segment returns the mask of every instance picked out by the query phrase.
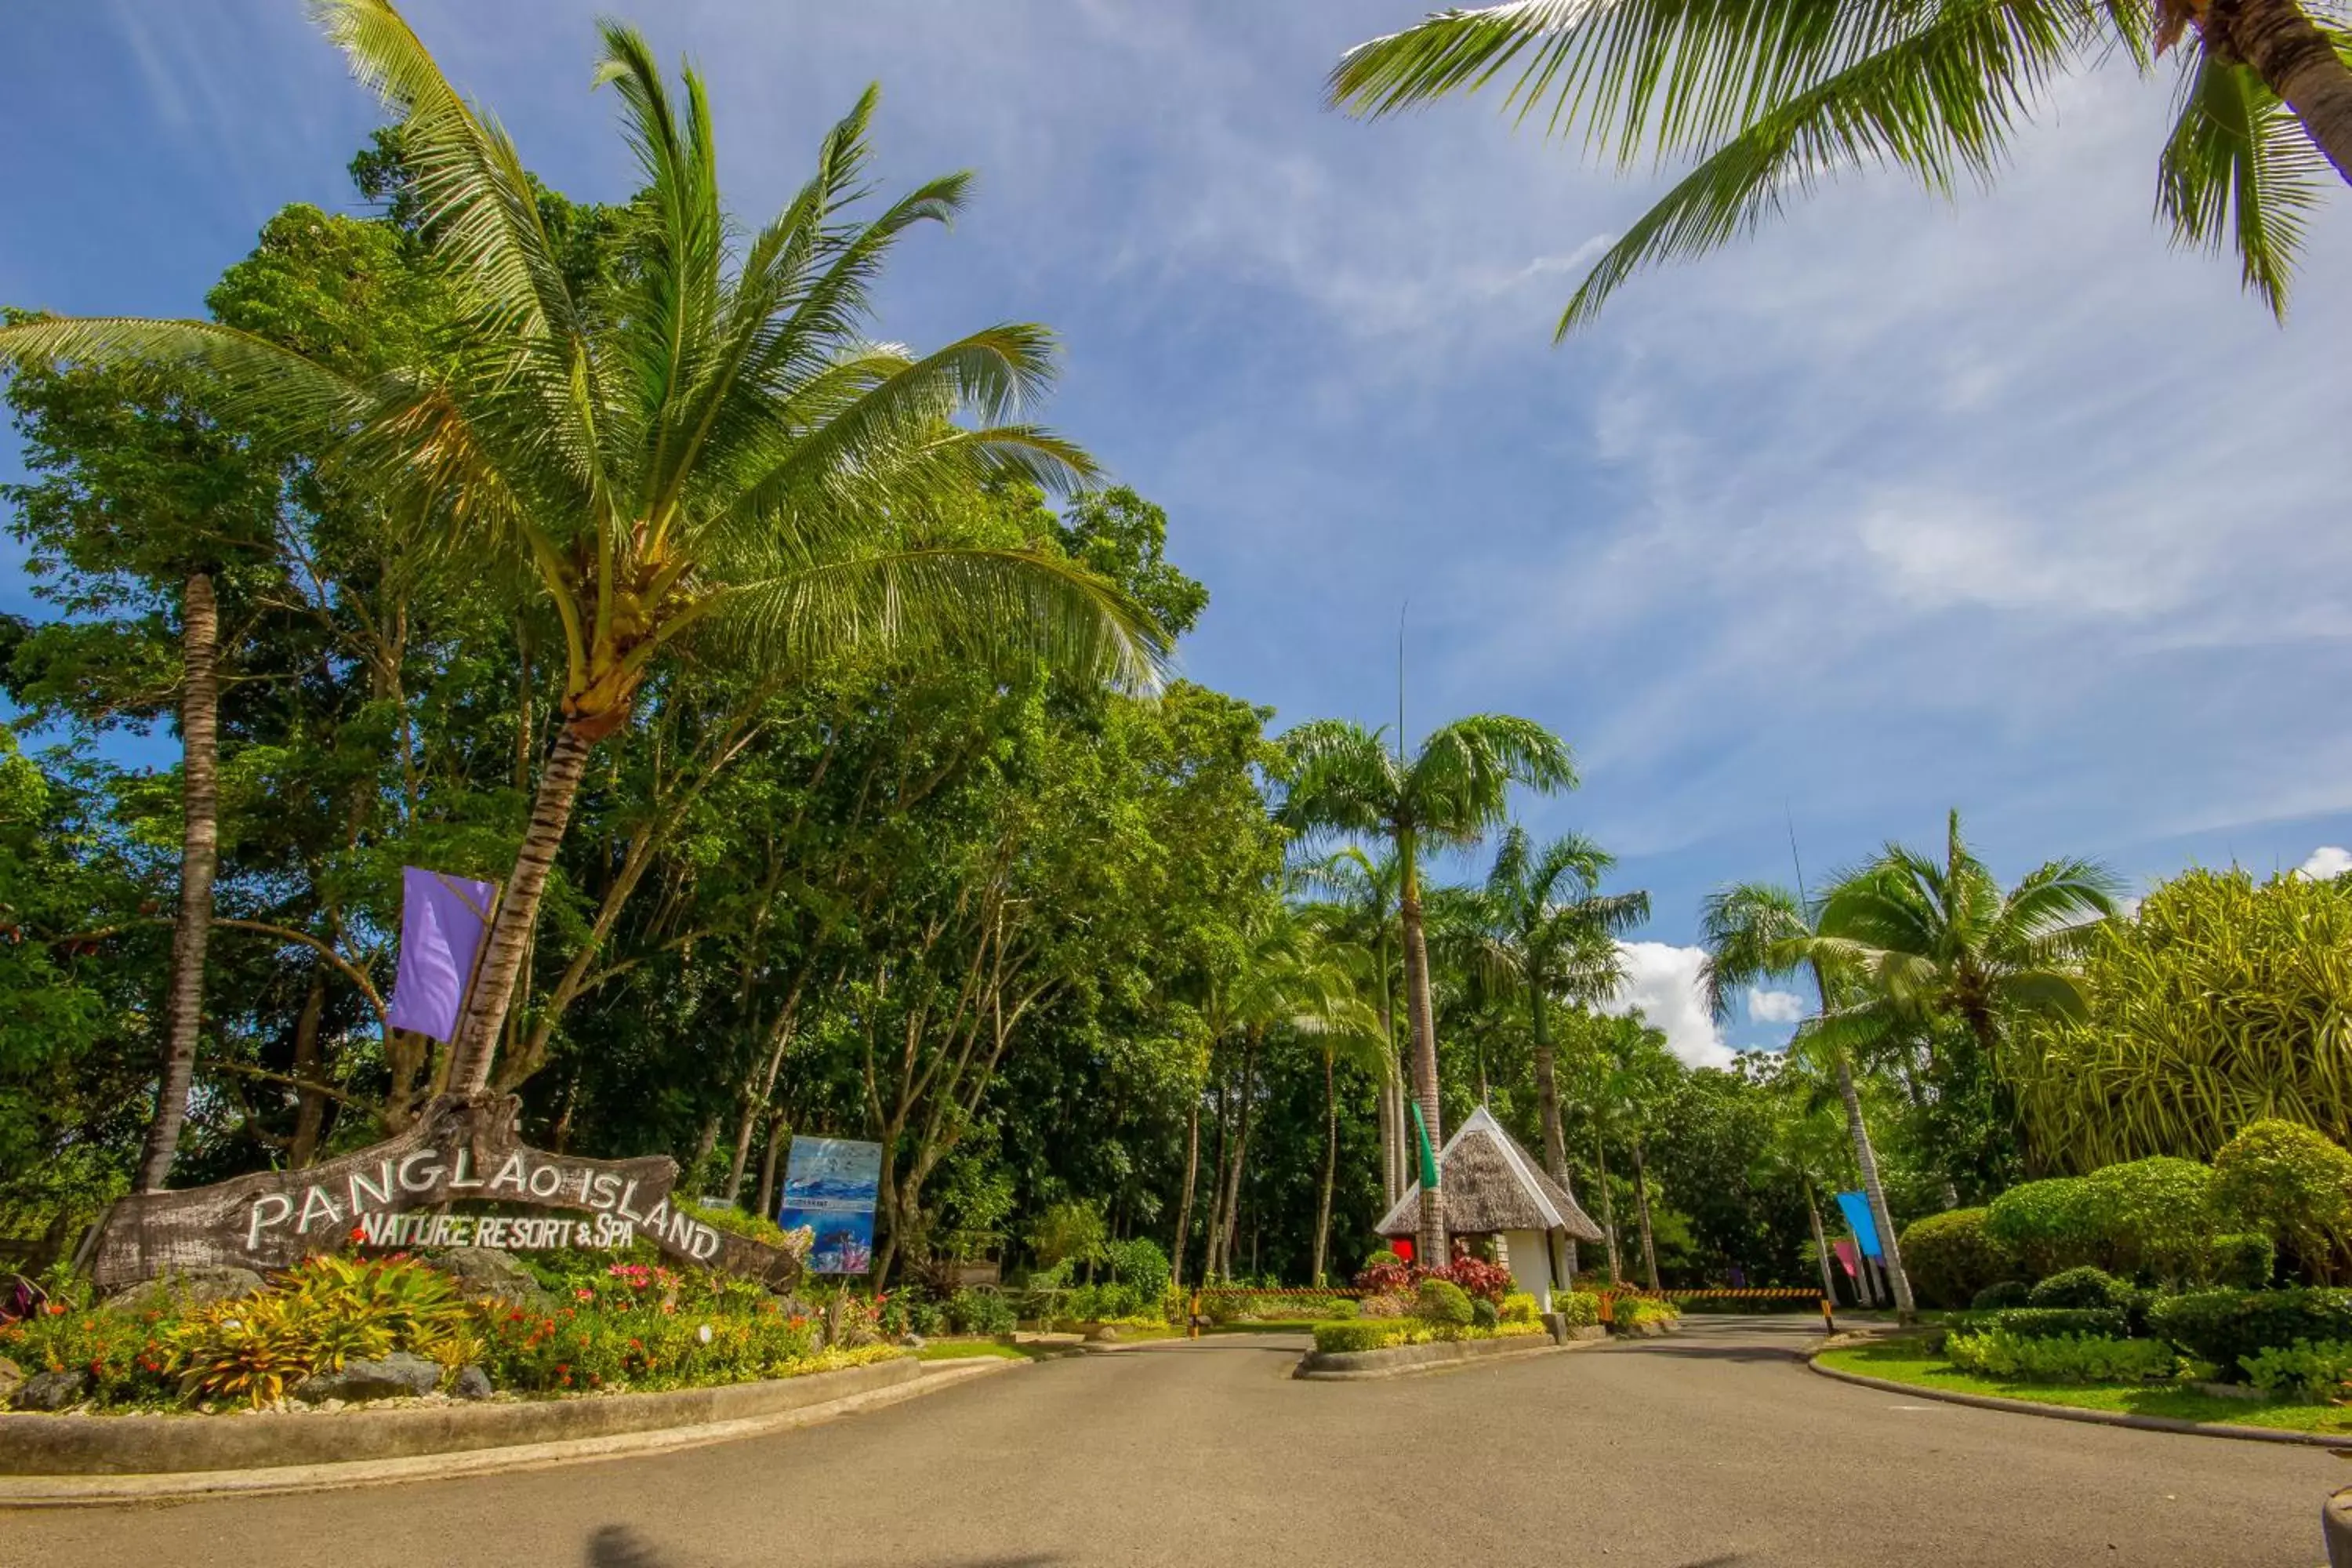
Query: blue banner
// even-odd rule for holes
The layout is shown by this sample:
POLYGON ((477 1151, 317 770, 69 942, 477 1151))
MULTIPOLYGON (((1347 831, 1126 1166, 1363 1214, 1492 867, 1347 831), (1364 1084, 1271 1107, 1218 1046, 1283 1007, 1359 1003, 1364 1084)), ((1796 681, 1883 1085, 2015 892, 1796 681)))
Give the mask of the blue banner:
POLYGON ((1874 1261, 1884 1261, 1884 1254, 1872 1215, 1866 1194, 1859 1192, 1843 1192, 1834 1194, 1847 1224, 1859 1242, 1864 1255, 1874 1261))
POLYGON ((879 1143, 796 1136, 792 1142, 777 1224, 786 1230, 807 1226, 814 1239, 806 1265, 814 1273, 856 1274, 871 1268, 881 1150, 879 1143))

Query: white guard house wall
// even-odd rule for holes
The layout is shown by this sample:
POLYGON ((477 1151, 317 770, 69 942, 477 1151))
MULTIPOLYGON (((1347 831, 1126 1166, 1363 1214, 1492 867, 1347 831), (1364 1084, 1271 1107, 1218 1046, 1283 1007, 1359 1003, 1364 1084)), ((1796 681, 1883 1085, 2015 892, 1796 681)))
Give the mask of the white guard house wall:
POLYGON ((1551 1311, 1551 1293, 1556 1285, 1551 1269, 1549 1237, 1548 1232, 1533 1230, 1513 1230, 1501 1233, 1509 1268, 1517 1289, 1534 1297, 1540 1311, 1551 1311))

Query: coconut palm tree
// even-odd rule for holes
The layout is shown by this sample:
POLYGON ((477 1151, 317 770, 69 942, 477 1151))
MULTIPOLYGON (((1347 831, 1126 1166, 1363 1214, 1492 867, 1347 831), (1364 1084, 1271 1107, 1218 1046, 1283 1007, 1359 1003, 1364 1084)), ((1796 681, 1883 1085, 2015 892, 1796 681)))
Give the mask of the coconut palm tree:
POLYGON ((1385 1021, 1362 997, 1371 981, 1372 955, 1351 943, 1318 939, 1307 929, 1291 969, 1293 1011, 1288 1023, 1316 1046, 1321 1065, 1326 1104, 1325 1147, 1312 1258, 1312 1280, 1318 1287, 1325 1281, 1338 1153, 1338 1113, 1336 1069, 1342 1061, 1352 1065, 1387 1089, 1396 1079, 1395 1055, 1385 1021))
MULTIPOLYGON (((1398 906, 1415 1093, 1432 1147, 1443 1148, 1435 1041, 1420 875, 1421 858, 1430 850, 1469 847, 1504 820, 1514 783, 1546 793, 1573 787, 1576 780, 1567 746, 1534 721, 1506 715, 1477 715, 1458 720, 1433 731, 1410 759, 1381 731, 1337 720, 1309 721, 1281 736, 1288 773, 1282 816, 1290 826, 1307 832, 1328 830, 1388 839, 1398 859, 1398 906)), ((1417 1245, 1424 1258, 1447 1257, 1442 1208, 1425 1185, 1417 1245)))
POLYGON ((965 201, 967 175, 934 179, 866 218, 874 89, 823 140, 814 174, 781 213, 740 245, 719 200, 709 103, 690 68, 678 100, 638 34, 606 22, 595 80, 617 91, 626 140, 646 182, 626 219, 627 260, 609 295, 579 295, 567 281, 520 153, 493 121, 460 98, 389 0, 312 0, 313 15, 396 117, 424 235, 465 305, 466 331, 429 360, 362 379, 216 323, 109 319, 43 321, 0 330, 0 360, 181 365, 205 374, 211 404, 236 425, 283 434, 332 469, 446 527, 449 548, 490 578, 516 571, 557 613, 566 658, 560 720, 446 1066, 451 1092, 479 1093, 530 941, 542 890, 591 749, 625 725, 649 671, 691 638, 715 656, 786 672, 856 644, 919 647, 933 656, 1041 655, 1070 671, 1144 683, 1155 676, 1164 639, 1124 596, 1053 552, 949 547, 936 531, 979 479, 1007 472, 1058 487, 1089 471, 1083 453, 1016 416, 1051 380, 1051 336, 1034 325, 995 325, 919 357, 866 338, 870 290, 895 243, 918 225, 949 220, 965 201))
POLYGON ((1701 981, 1708 1005, 1717 1018, 1728 1017, 1738 990, 1764 979, 1809 972, 1815 987, 1821 1013, 1800 1036, 1825 1059, 1835 1082, 1899 1316, 1908 1322, 1916 1311, 1854 1076, 1854 1052, 1858 1040, 1878 1024, 1876 1014, 1843 1014, 1836 1004, 1852 1001, 1866 1009, 1868 1001, 1851 974, 1838 967, 1844 951, 1823 939, 1817 924, 1818 912, 1795 893, 1770 884, 1746 883, 1716 891, 1702 905, 1702 942, 1707 954, 1701 981))
POLYGON ((1957 809, 1948 816, 1947 842, 1941 860, 1891 843, 1876 859, 1834 884, 1822 902, 1819 921, 1825 952, 1857 974, 1906 1017, 1944 1012, 1958 1018, 1973 1036, 1987 1065, 1998 1059, 2005 1019, 2022 1011, 2078 1016, 2083 1007, 2077 963, 2099 922, 2114 916, 2121 886, 2111 871, 2095 862, 2073 858, 2047 861, 2006 890, 1965 844, 1957 809))
POLYGON ((1601 254, 1566 307, 1558 336, 1589 321, 1621 284, 1647 265, 1709 253, 1777 213, 1786 199, 1853 167, 1895 165, 1928 190, 1948 195, 1965 178, 1988 184, 2004 163, 2012 131, 2048 101, 2053 82, 2120 52, 2146 72, 2188 30, 2197 37, 2180 63, 2176 122, 2158 158, 2157 207, 2178 241, 2210 249, 2234 246, 2246 285, 2282 316, 2308 211, 2331 187, 2327 169, 2352 182, 2352 37, 2336 0, 2158 0, 2149 8, 2086 0, 1777 0, 1734 7, 1688 7, 1651 0, 1514 0, 1445 12, 1347 51, 1329 78, 1330 100, 1356 113, 1379 116, 1507 80, 1506 105, 1627 168, 1643 157, 1696 160, 1694 168, 1601 254))
MULTIPOLYGON (((1369 975, 1360 993, 1376 1010, 1390 1062, 1397 1060, 1397 996, 1402 941, 1396 918, 1400 862, 1392 851, 1371 852, 1349 844, 1295 870, 1297 886, 1327 896, 1297 906, 1301 921, 1326 939, 1351 943, 1369 956, 1369 975)), ((1410 1183, 1411 1163, 1400 1078, 1391 1071, 1378 1085, 1377 1109, 1381 1146, 1383 1208, 1392 1205, 1410 1183)))
POLYGON ((1608 1000, 1622 983, 1624 973, 1616 938, 1649 918, 1649 897, 1643 891, 1602 895, 1598 885, 1614 859, 1592 842, 1572 834, 1538 846, 1521 826, 1514 825, 1505 832, 1485 886, 1484 970, 1523 1001, 1528 1013, 1547 1171, 1566 1191, 1570 1184, 1548 1006, 1554 1001, 1594 1004, 1608 1000))

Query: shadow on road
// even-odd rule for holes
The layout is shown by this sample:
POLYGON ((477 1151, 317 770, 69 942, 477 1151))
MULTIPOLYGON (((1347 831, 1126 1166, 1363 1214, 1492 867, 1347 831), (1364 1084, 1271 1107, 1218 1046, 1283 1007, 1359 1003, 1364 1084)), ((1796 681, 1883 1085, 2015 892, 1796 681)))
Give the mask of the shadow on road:
MULTIPOLYGON (((664 1556, 633 1528, 621 1524, 608 1524, 598 1529, 590 1539, 584 1562, 585 1568, 682 1568, 677 1560, 664 1556)), ((887 1560, 891 1568, 1048 1568, 1064 1560, 1053 1555, 1024 1554, 957 1558, 915 1559, 897 1557, 887 1560)))

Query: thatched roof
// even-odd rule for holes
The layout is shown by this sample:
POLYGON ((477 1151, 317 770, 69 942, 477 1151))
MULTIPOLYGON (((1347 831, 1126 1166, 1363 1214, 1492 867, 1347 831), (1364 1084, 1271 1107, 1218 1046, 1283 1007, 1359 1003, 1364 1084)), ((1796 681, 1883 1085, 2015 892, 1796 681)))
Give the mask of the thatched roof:
MULTIPOLYGON (((1448 1235, 1483 1235, 1512 1230, 1562 1230, 1579 1241, 1602 1241, 1602 1233, 1559 1184, 1556 1184, 1482 1106, 1454 1131, 1439 1157, 1441 1193, 1448 1235)), ((1408 1190, 1375 1229, 1382 1236, 1411 1236, 1418 1231, 1420 1193, 1417 1185, 1408 1190)))

